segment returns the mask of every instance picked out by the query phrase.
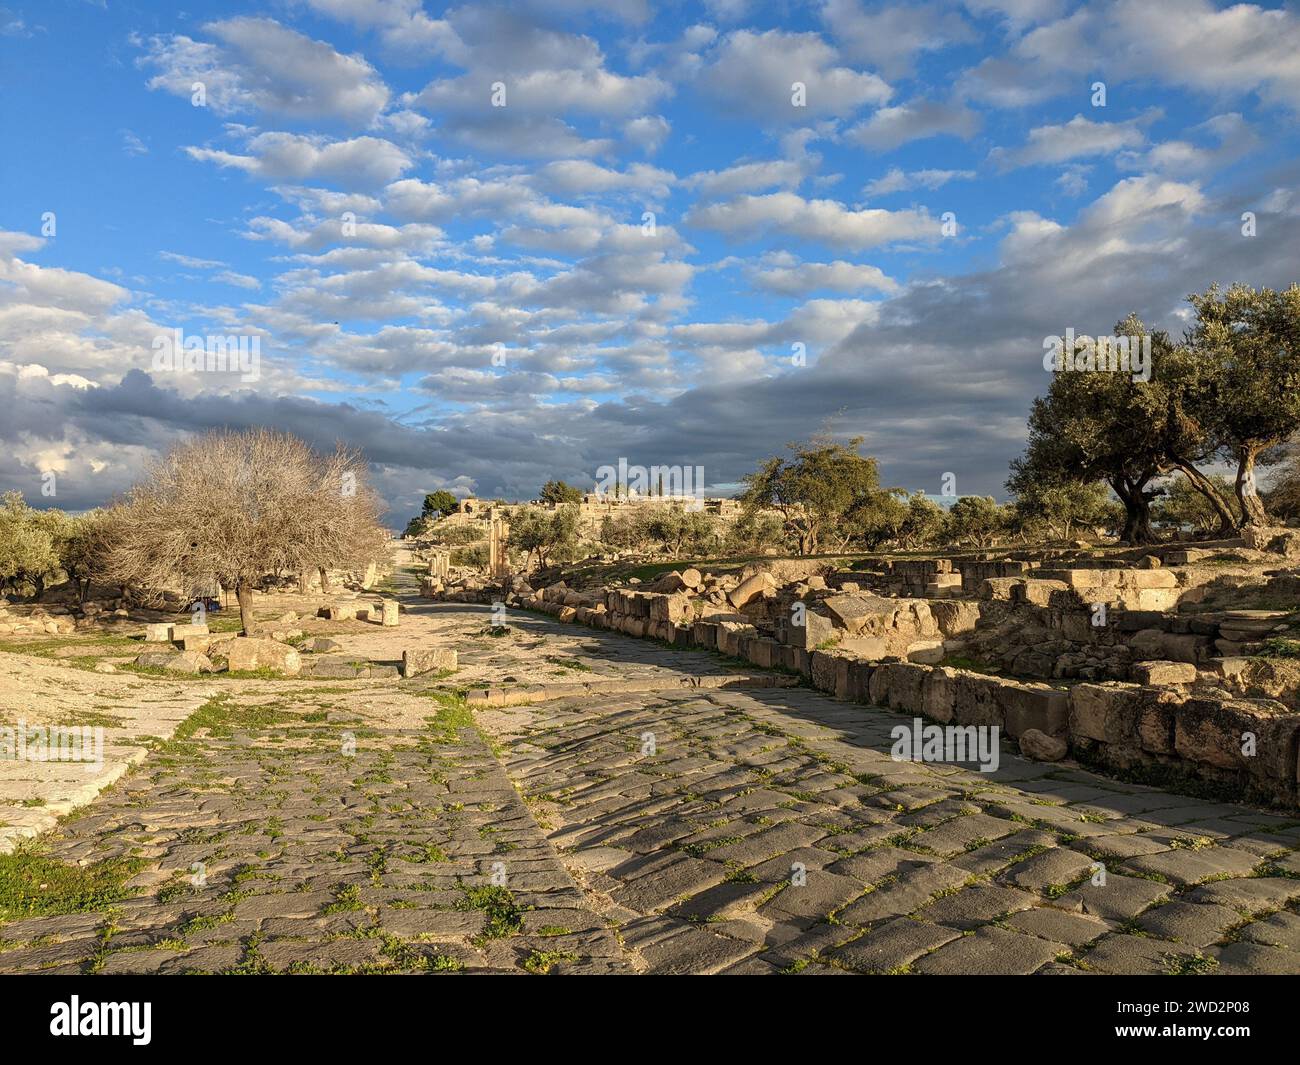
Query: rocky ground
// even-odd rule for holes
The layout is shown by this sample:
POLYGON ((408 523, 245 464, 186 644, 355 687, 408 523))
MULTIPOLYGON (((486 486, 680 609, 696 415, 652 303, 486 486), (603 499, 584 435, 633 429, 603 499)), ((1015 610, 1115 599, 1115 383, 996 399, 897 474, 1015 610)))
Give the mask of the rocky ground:
MULTIPOLYGON (((798 688, 682 689, 682 678, 727 672, 726 660, 512 610, 501 632, 488 608, 421 601, 400 574, 396 593, 406 609, 396 630, 345 622, 330 637, 374 661, 399 661, 403 645, 454 646, 461 658, 455 676, 337 681, 97 674, 87 654, 4 654, 3 715, 35 721, 56 713, 115 715, 117 780, 71 813, 0 861, 0 972, 27 972, 996 973, 1294 973, 1300 970, 1300 817, 1123 783, 1072 765, 1025 762, 1005 746, 998 770, 892 760, 890 729, 909 718, 798 688), (595 678, 637 680, 640 692, 573 695, 532 705, 470 710, 464 688, 582 681, 595 678)), ((30 776, 3 780, 8 823, 44 799, 47 822, 89 794, 30 776)))

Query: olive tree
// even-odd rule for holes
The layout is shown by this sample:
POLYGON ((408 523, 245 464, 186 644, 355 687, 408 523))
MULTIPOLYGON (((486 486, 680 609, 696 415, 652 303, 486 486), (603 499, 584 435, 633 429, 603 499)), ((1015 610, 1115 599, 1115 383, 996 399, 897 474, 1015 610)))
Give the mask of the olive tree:
POLYGON ((844 445, 825 438, 816 438, 806 443, 791 445, 792 459, 786 460, 778 456, 765 461, 758 470, 742 479, 748 487, 740 498, 747 510, 771 510, 781 514, 787 531, 797 542, 800 555, 816 554, 824 537, 837 540, 841 549, 854 528, 851 517, 878 498, 881 492, 876 461, 859 453, 862 438, 854 438, 844 445))
POLYGON ((1242 524, 1267 524, 1268 516, 1257 489, 1255 468, 1263 452, 1282 443, 1300 428, 1300 285, 1293 284, 1285 290, 1255 289, 1237 283, 1223 293, 1214 285, 1205 293, 1188 297, 1196 312, 1196 322, 1186 337, 1191 350, 1211 372, 1210 386, 1203 391, 1203 417, 1219 447, 1236 462, 1235 488, 1242 524))
MULTIPOLYGON (((55 538, 57 519, 47 518, 26 504, 20 492, 10 491, 0 497, 0 590, 11 587, 16 590, 22 585, 31 584, 37 599, 42 594, 48 577, 57 571, 59 564, 55 538)), ((58 519, 65 518, 60 511, 58 519)))

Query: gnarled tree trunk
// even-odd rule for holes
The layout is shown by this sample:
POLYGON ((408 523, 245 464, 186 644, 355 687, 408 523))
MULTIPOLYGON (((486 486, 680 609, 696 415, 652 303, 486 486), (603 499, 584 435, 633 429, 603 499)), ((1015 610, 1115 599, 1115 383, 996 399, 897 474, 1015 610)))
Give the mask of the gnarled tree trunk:
POLYGON ((1146 480, 1136 481, 1126 478, 1115 477, 1108 482, 1125 507, 1125 520, 1120 539, 1134 545, 1156 543, 1157 539, 1151 526, 1150 511, 1150 496, 1145 489, 1146 480))
POLYGON ((1269 516, 1258 494, 1255 481, 1254 470, 1257 457, 1262 448, 1257 445, 1242 445, 1239 449, 1239 461, 1236 482, 1236 494, 1241 507, 1243 524, 1258 525, 1262 526, 1269 524, 1269 516))
POLYGON ((1218 531, 1220 535, 1227 535, 1235 531, 1242 524, 1212 482, 1189 462, 1179 459, 1173 459, 1174 464, 1187 478, 1189 483, 1209 501, 1219 518, 1220 526, 1218 531))

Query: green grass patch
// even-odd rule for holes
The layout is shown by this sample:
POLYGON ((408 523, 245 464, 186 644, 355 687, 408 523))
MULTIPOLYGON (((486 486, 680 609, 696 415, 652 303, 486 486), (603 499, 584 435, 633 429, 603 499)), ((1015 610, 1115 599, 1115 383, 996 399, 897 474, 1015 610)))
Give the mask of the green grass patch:
POLYGON ((0 922, 21 918, 97 911, 138 892, 124 885, 146 864, 143 859, 131 858, 108 859, 82 866, 65 863, 29 847, 0 857, 0 922))
POLYGON ((503 938, 519 933, 523 926, 523 912, 512 893, 504 886, 490 885, 472 887, 462 884, 463 899, 456 904, 456 909, 463 911, 480 910, 485 913, 485 924, 479 938, 486 940, 503 938))
POLYGON ((436 690, 424 693, 440 706, 435 714, 425 720, 436 742, 448 744, 460 743, 460 729, 475 727, 471 708, 464 698, 454 693, 436 690))
POLYGON ((578 961, 578 955, 571 951, 546 951, 532 950, 522 963, 524 970, 537 975, 545 975, 557 964, 563 962, 574 962, 578 961))

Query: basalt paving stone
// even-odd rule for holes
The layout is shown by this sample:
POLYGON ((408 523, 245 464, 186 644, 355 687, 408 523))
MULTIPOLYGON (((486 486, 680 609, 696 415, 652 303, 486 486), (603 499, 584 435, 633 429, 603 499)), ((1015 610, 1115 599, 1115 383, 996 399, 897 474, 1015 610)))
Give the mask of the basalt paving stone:
MULTIPOLYGON (((1169 831, 1222 810, 1195 799, 1129 786, 1080 770, 1033 765, 1005 750, 1000 772, 986 775, 962 767, 892 762, 890 728, 903 717, 797 690, 708 693, 719 714, 702 711, 684 695, 628 695, 602 728, 588 706, 541 707, 520 734, 506 738, 506 766, 529 788, 567 783, 533 747, 595 755, 624 747, 652 722, 660 752, 689 749, 676 763, 681 805, 600 813, 601 836, 589 831, 596 821, 577 793, 556 814, 555 835, 577 867, 584 849, 636 841, 645 852, 632 861, 601 863, 599 890, 613 897, 623 913, 652 911, 708 923, 709 932, 737 942, 762 935, 763 953, 731 964, 734 971, 762 971, 754 960, 791 972, 822 965, 821 953, 858 936, 856 929, 904 919, 983 936, 975 952, 950 955, 951 967, 980 971, 973 959, 1002 934, 1010 953, 989 963, 991 971, 1077 970, 1053 961, 1057 954, 1112 936, 1111 929, 1170 890, 1165 884, 1108 870, 1112 893, 1087 883, 1097 860, 1087 850, 1093 837, 1112 866, 1169 848, 1155 839, 1132 844, 1143 828, 1169 831), (801 747, 784 748, 784 736, 800 736, 801 747), (820 924, 828 912, 842 925, 820 924), (857 781, 837 771, 846 765, 857 781), (609 829, 622 821, 622 836, 609 829)), ((661 964, 669 937, 656 943, 656 965, 661 964)))
POLYGON ((1125 921, 1143 912, 1159 900, 1168 896, 1172 889, 1167 885, 1139 878, 1124 876, 1114 872, 1107 872, 1103 883, 1099 874, 1086 880, 1076 888, 1061 895, 1053 901, 1058 908, 1074 910, 1112 921, 1125 921))
POLYGON ((1032 894, 991 884, 976 884, 939 897, 917 910, 915 916, 926 921, 965 931, 974 929, 1002 917, 1034 906, 1039 899, 1032 894))
POLYGON ((829 871, 854 877, 866 883, 874 884, 918 866, 939 861, 935 856, 921 854, 901 847, 881 846, 856 855, 843 858, 828 867, 829 871))
POLYGON ((755 944, 722 936, 679 920, 664 918, 651 918, 629 923, 621 932, 626 944, 643 959, 651 974, 707 974, 721 971, 755 952, 755 944))
POLYGON ((766 917, 776 920, 795 918, 823 918, 851 902, 866 892, 866 885, 856 879, 822 871, 805 873, 798 883, 791 881, 772 900, 761 907, 760 912, 766 917))
POLYGON ((1260 862, 1259 855, 1225 846, 1208 846, 1196 849, 1186 847, 1129 859, 1124 864, 1125 869, 1146 874, 1154 874, 1175 885, 1197 884, 1212 878, 1247 876, 1260 862))
POLYGON ((720 863, 677 855, 671 862, 624 884, 609 894, 615 903, 644 914, 650 914, 669 905, 680 898, 700 892, 721 882, 726 878, 727 868, 720 863))
POLYGON ((919 973, 937 975, 1024 975, 1033 973, 1069 949, 1063 944, 986 925, 969 935, 957 939, 920 959, 912 967, 919 973))
POLYGON ((1059 847, 1035 855, 1015 864, 999 875, 999 879, 1010 885, 1042 894, 1054 889, 1072 884, 1084 876, 1091 874, 1095 861, 1087 855, 1069 848, 1059 847))
POLYGON ((959 937, 960 933, 955 930, 905 918, 898 918, 873 927, 865 935, 831 951, 826 957, 836 964, 864 973, 886 973, 902 970, 924 955, 959 937))
POLYGON ((1093 837, 1088 840, 1089 850, 1104 860, 1120 860, 1145 855, 1159 853, 1168 849, 1168 844, 1143 834, 1129 833, 1093 837))
POLYGON ((1226 975, 1293 975, 1300 974, 1300 953, 1246 941, 1241 941, 1218 947, 1210 948, 1206 953, 1217 960, 1219 966, 1213 971, 1226 975))
POLYGON ((926 829, 909 840, 909 844, 921 847, 941 856, 950 856, 960 853, 965 853, 972 844, 995 840, 1011 834, 1020 827, 1017 823, 976 812, 972 814, 958 817, 926 829))
POLYGON ((1239 939, 1300 952, 1300 916, 1290 911, 1282 911, 1262 918, 1239 929, 1237 935, 1239 939))
POLYGON ((950 863, 977 875, 988 875, 1022 861, 1039 850, 1057 846, 1060 842, 1055 834, 1042 829, 1022 827, 1020 831, 996 841, 975 847, 965 853, 947 859, 950 863))
POLYGON ((1226 930, 1242 923, 1242 916, 1238 911, 1222 905, 1176 900, 1153 908, 1142 914, 1137 921, 1138 926, 1157 937, 1175 941, 1199 948, 1207 946, 1222 939, 1226 930))
POLYGON ((1194 963, 1199 952, 1189 946, 1146 937, 1123 934, 1113 934, 1100 939, 1094 947, 1081 954, 1082 964, 1089 971, 1121 975, 1174 974, 1185 970, 1187 966, 1194 963))
MULTIPOLYGON (((573 967, 631 971, 629 960, 605 922, 594 914, 482 739, 466 728, 453 741, 418 728, 365 730, 353 755, 341 756, 340 727, 297 720, 291 729, 274 723, 249 732, 189 737, 146 762, 80 816, 67 818, 41 843, 50 858, 89 860, 130 854, 140 867, 126 886, 126 895, 93 914, 12 922, 1 929, 0 970, 34 972, 73 965, 82 972, 407 972, 520 969, 534 953, 562 951, 573 967), (50 926, 82 934, 65 942, 40 941, 50 926)), ((418 703, 419 713, 431 717, 429 704, 418 703)))
POLYGON ((1300 897, 1300 880, 1280 877, 1252 877, 1213 881, 1199 885, 1184 896, 1189 900, 1213 902, 1254 913, 1281 909, 1293 900, 1300 897))
POLYGON ((891 917, 909 914, 921 907, 933 896, 965 884, 970 877, 965 871, 942 863, 906 863, 889 879, 861 898, 847 906, 835 916, 845 924, 860 925, 891 917))
POLYGON ((1063 911, 1049 906, 1041 906, 1014 914, 1005 923, 1012 930, 1077 947, 1091 942, 1111 931, 1111 926, 1097 919, 1063 911))

